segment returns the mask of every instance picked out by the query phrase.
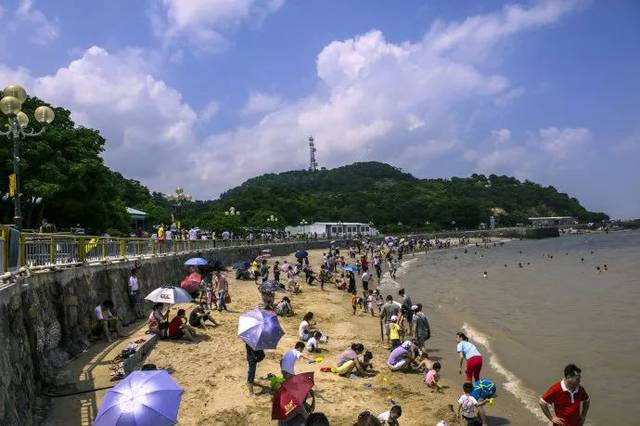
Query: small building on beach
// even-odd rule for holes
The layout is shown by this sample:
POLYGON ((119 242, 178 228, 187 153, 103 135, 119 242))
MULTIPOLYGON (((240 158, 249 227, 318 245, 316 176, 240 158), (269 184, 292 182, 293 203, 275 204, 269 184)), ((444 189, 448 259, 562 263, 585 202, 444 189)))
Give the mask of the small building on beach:
POLYGON ((324 238, 357 237, 358 236, 375 236, 379 234, 378 230, 371 225, 366 223, 352 222, 316 222, 304 225, 292 226, 285 227, 285 231, 292 235, 309 235, 324 238))
POLYGON ((533 227, 561 226, 570 226, 578 224, 576 218, 569 216, 549 216, 547 217, 529 217, 528 219, 533 227))

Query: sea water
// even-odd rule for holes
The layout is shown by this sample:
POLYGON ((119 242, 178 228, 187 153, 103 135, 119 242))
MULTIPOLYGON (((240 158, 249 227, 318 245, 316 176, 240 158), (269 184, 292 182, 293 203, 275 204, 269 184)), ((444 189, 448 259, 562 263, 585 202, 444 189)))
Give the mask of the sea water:
MULTIPOLYGON (((638 412, 638 387, 640 383, 640 232, 623 231, 619 232, 572 235, 542 240, 513 241, 500 244, 477 247, 473 245, 449 250, 435 250, 412 257, 411 265, 405 263, 400 280, 414 301, 423 302, 427 313, 434 312, 467 332, 471 340, 479 344, 484 353, 485 361, 491 365, 506 389, 526 408, 541 419, 538 398, 552 384, 561 379, 565 364, 574 363, 582 369, 582 381, 591 398, 589 425, 627 425, 640 424, 638 412)), ((390 290, 397 285, 388 277, 384 284, 390 290)))

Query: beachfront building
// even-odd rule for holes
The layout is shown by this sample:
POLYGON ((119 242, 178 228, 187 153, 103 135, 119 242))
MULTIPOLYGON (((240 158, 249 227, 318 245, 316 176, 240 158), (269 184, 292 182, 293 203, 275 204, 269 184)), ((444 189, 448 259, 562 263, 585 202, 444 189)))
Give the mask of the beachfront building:
POLYGON ((305 235, 316 236, 320 238, 333 238, 346 237, 369 236, 374 236, 379 234, 378 230, 369 224, 356 222, 316 222, 308 224, 295 226, 289 226, 284 229, 291 235, 305 235))
POLYGON ((570 226, 578 224, 576 218, 569 216, 549 216, 547 217, 529 217, 528 219, 533 227, 559 226, 570 226))

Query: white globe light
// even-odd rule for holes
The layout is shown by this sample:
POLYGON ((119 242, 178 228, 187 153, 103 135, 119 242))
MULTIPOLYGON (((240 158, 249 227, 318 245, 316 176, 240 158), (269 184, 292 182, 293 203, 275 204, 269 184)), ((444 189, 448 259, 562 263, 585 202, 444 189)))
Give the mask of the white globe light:
POLYGON ((39 123, 49 124, 53 121, 55 117, 55 113, 50 107, 46 106, 39 106, 34 112, 34 116, 39 123))
POLYGON ((21 109, 21 103, 16 97, 10 96, 4 96, 0 101, 0 110, 6 115, 12 116, 18 113, 21 109))

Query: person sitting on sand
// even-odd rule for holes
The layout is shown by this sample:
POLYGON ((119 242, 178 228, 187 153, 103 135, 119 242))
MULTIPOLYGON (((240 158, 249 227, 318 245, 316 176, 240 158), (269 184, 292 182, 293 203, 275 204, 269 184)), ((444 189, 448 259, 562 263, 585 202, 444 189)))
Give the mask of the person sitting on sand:
POLYGON ((340 277, 336 282, 336 287, 341 290, 346 290, 347 286, 347 281, 343 272, 342 274, 341 272, 340 277))
POLYGON ((399 425, 398 418, 402 416, 402 411, 401 406, 397 405, 392 405, 391 409, 378 415, 378 419, 382 425, 397 426, 399 425))
POLYGON ((405 341, 402 345, 394 349, 390 354, 388 358, 387 365, 391 371, 410 371, 412 368, 414 356, 413 349, 413 345, 411 341, 405 341))
POLYGON ((321 352, 321 349, 319 348, 320 340, 322 336, 322 333, 316 330, 308 340, 306 344, 306 348, 308 352, 321 352))
POLYGON ((364 345, 360 343, 352 343, 351 346, 340 354, 337 359, 337 367, 341 366, 348 361, 353 360, 358 364, 358 356, 363 353, 364 349, 364 345))
POLYGON ((171 321, 168 328, 168 337, 172 339, 180 339, 184 337, 191 341, 195 341, 195 330, 190 325, 186 323, 186 311, 183 309, 179 309, 176 316, 171 321))
POLYGON ((95 307, 94 312, 95 318, 98 322, 96 329, 99 332, 103 334, 108 342, 112 342, 112 333, 115 333, 117 338, 125 337, 121 333, 121 322, 117 315, 113 315, 114 307, 114 303, 110 300, 105 300, 99 305, 95 307))
POLYGON ((303 352, 305 348, 305 342, 297 341, 293 349, 284 353, 280 363, 282 375, 286 379, 294 375, 295 375, 295 363, 298 359, 302 358, 308 361, 312 361, 314 360, 304 355, 303 352))
POLYGON ((157 303, 153 305, 153 309, 148 318, 148 329, 147 333, 156 334, 161 337, 165 337, 169 322, 168 323, 169 310, 163 313, 163 303, 157 303))
POLYGON ((275 311, 278 316, 292 316, 295 314, 293 310, 291 300, 287 297, 286 296, 282 298, 282 299, 275 307, 275 311))
POLYGON ((311 312, 307 312, 304 316, 302 321, 299 326, 299 339, 305 342, 311 337, 311 333, 317 331, 317 330, 313 324, 313 318, 314 314, 311 312))
POLYGON ((290 268, 287 273, 287 290, 293 294, 297 294, 300 292, 300 288, 298 283, 297 282, 297 277, 294 270, 290 268))
POLYGON ((344 377, 348 377, 352 374, 361 377, 371 377, 374 373, 367 371, 372 368, 372 360, 373 356, 372 352, 368 351, 361 355, 357 356, 353 359, 347 361, 335 369, 335 373, 339 375, 344 377))
POLYGON ((206 320, 210 321, 215 327, 219 325, 212 317, 210 312, 207 308, 206 302, 202 302, 192 310, 189 317, 189 324, 193 327, 198 327, 206 329, 206 320))

